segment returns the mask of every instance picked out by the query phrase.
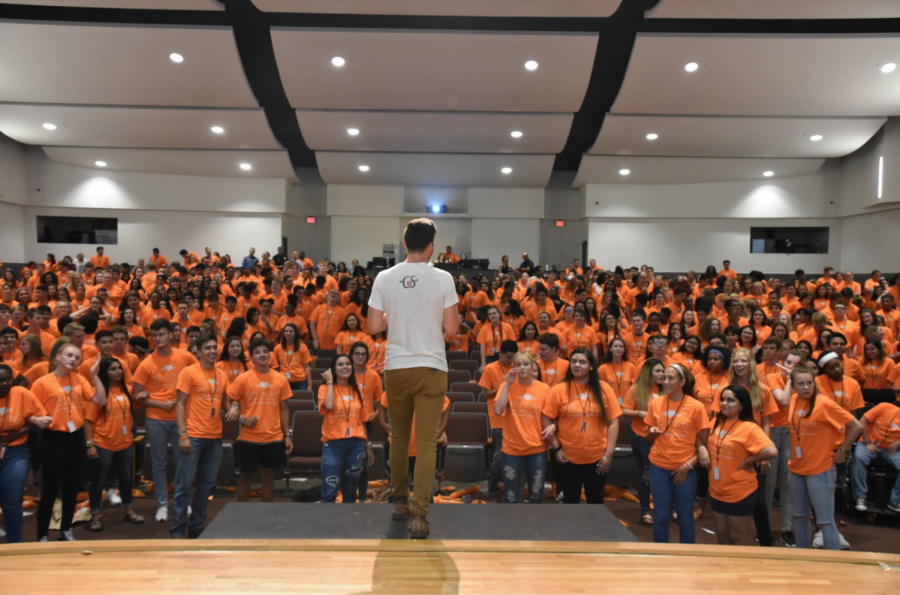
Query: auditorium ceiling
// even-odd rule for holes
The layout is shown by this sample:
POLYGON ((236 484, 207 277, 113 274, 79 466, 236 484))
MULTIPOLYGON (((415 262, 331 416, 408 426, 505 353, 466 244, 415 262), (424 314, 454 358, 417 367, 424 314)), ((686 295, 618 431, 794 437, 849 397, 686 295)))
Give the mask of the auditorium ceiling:
POLYGON ((502 187, 545 187, 554 171, 574 172, 574 184, 671 184, 778 178, 816 173, 825 161, 855 152, 879 131, 888 117, 900 115, 900 2, 893 0, 215 0, 0 0, 0 133, 41 148, 53 162, 90 168, 184 175, 297 179, 298 168, 317 168, 325 183, 502 187))

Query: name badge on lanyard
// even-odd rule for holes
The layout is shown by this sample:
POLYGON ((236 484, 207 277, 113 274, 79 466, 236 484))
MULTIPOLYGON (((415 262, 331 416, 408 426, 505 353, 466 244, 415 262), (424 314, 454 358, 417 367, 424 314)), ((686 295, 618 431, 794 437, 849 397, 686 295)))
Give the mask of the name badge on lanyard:
POLYGON ((798 459, 802 459, 802 453, 801 448, 799 445, 795 447, 796 456, 798 459))
POLYGON ((74 433, 76 430, 76 428, 74 423, 75 422, 70 420, 67 424, 67 428, 70 433, 74 433))

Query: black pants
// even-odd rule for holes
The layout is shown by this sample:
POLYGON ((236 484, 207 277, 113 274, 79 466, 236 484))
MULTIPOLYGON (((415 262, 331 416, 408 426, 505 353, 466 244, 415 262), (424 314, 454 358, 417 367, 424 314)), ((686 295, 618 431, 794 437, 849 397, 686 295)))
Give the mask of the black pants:
POLYGON ((697 480, 696 497, 699 499, 706 500, 709 495, 709 473, 704 470, 700 470, 697 475, 697 480))
POLYGON ((757 533, 757 538, 761 546, 770 547, 774 545, 774 541, 772 536, 768 511, 765 499, 765 490, 767 475, 761 473, 757 464, 756 469, 758 485, 756 502, 753 511, 754 521, 757 533))
MULTIPOLYGON (((358 500, 365 503, 367 499, 369 475, 368 457, 363 462, 363 466, 360 475, 358 487, 358 500)), ((368 437, 371 437, 374 430, 374 422, 370 421, 365 423, 366 431, 368 437)))
POLYGON ((558 487, 563 493, 563 504, 579 504, 583 485, 587 504, 603 504, 603 500, 606 481, 606 474, 597 474, 597 463, 580 464, 568 463, 556 466, 559 474, 558 487))
POLYGON ((37 513, 37 539, 48 536, 55 500, 62 488, 62 514, 60 530, 65 532, 71 528, 75 511, 81 478, 86 458, 85 436, 82 428, 73 433, 48 430, 43 431, 40 452, 42 475, 42 488, 37 513))

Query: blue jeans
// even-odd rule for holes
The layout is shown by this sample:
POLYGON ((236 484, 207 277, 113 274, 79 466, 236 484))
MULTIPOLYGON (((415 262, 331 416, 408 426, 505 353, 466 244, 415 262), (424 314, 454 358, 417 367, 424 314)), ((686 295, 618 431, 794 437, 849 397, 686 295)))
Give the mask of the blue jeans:
MULTIPOLYGON (((900 471, 900 451, 895 452, 893 455, 889 454, 886 449, 880 448, 874 453, 871 452, 860 442, 856 444, 854 455, 854 461, 852 474, 853 488, 853 496, 856 498, 865 498, 867 494, 867 469, 869 464, 876 459, 881 458, 887 461, 896 470, 900 471)), ((890 499, 890 503, 900 503, 900 475, 899 473, 897 479, 892 489, 890 499)))
POLYGON ((29 455, 27 445, 7 447, 3 458, 0 462, 0 508, 3 512, 7 543, 20 543, 22 539, 23 509, 23 500, 27 476, 29 455))
POLYGON ((348 438, 328 441, 323 444, 322 467, 322 503, 334 503, 339 489, 344 503, 355 503, 357 499, 359 477, 367 456, 365 440, 358 438, 348 438))
POLYGON ((796 544, 797 548, 810 548, 812 539, 810 522, 811 510, 815 510, 816 524, 823 533, 824 549, 835 550, 840 550, 839 534, 834 521, 834 508, 836 477, 836 469, 833 467, 827 471, 813 476, 803 476, 790 472, 790 484, 796 544))
POLYGON ((502 453, 504 488, 504 503, 516 503, 523 484, 527 482, 529 489, 529 502, 535 504, 543 503, 544 485, 548 464, 547 450, 533 455, 518 456, 502 453))
POLYGON ((89 495, 91 511, 93 515, 98 515, 101 511, 103 488, 109 489, 106 481, 112 471, 118 481, 118 485, 123 505, 126 509, 131 508, 133 503, 132 478, 133 444, 125 449, 117 452, 97 447, 99 458, 94 460, 90 461, 90 477, 91 481, 89 495))
POLYGON ((492 441, 492 455, 488 470, 488 486, 490 495, 500 496, 500 491, 499 485, 501 480, 502 462, 503 458, 502 451, 503 438, 502 427, 498 429, 492 429, 491 433, 492 441))
POLYGON ((177 422, 173 420, 166 420, 146 419, 146 432, 149 442, 151 451, 154 487, 154 491, 158 507, 167 506, 168 494, 167 461, 167 447, 171 447, 176 463, 176 478, 180 459, 178 444, 179 439, 177 422))
POLYGON ((651 446, 649 442, 643 437, 637 434, 633 434, 631 440, 631 444, 638 475, 637 482, 637 489, 641 512, 641 516, 651 513, 650 502, 650 492, 649 457, 651 446))
POLYGON ((654 543, 669 543, 669 529, 673 500, 678 517, 680 543, 695 543, 695 530, 693 513, 697 479, 696 469, 690 471, 684 483, 679 486, 674 484, 674 472, 657 466, 650 462, 650 486, 654 504, 654 543))
POLYGON ((777 484, 780 491, 781 523, 781 532, 788 532, 792 530, 792 509, 790 491, 790 484, 787 465, 791 458, 792 450, 790 439, 790 432, 788 427, 772 427, 771 432, 771 439, 778 451, 776 457, 770 461, 770 470, 766 481, 765 492, 765 499, 770 518, 774 500, 774 492, 777 484))
POLYGON ((208 498, 214 487, 222 456, 222 440, 218 438, 189 438, 191 445, 191 454, 184 454, 179 450, 180 459, 177 473, 174 500, 174 521, 169 534, 174 537, 185 537, 188 522, 187 508, 191 500, 190 529, 194 531, 202 531, 206 520, 208 498), (191 502, 192 490, 193 498, 191 502))

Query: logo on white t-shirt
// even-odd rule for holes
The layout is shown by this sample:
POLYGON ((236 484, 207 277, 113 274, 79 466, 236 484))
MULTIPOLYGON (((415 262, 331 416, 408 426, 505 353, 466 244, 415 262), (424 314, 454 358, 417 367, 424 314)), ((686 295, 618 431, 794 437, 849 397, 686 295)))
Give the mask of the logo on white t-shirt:
POLYGON ((417 285, 417 280, 416 276, 412 275, 413 276, 405 276, 400 282, 402 287, 408 289, 413 288, 417 285))

